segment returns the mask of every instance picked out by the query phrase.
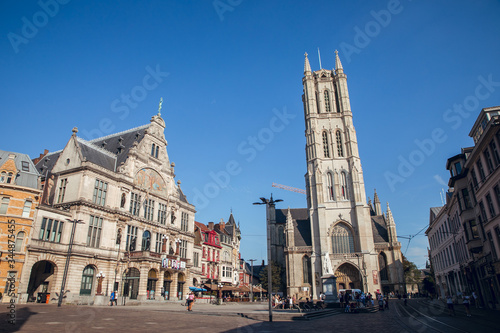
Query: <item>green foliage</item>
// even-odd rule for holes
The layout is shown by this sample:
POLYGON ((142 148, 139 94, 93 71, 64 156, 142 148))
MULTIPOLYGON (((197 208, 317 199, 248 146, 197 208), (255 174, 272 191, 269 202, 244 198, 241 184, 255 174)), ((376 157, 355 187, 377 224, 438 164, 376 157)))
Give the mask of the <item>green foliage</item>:
MULTIPOLYGON (((277 292, 281 290, 282 290, 282 270, 281 266, 277 265, 276 262, 272 261, 271 264, 271 268, 272 274, 271 278, 272 282, 272 292, 277 292)), ((263 288, 267 290, 268 290, 268 269, 267 264, 264 269, 261 270, 260 275, 260 280, 263 288)))
POLYGON ((418 284, 421 280, 421 273, 420 271, 414 263, 407 260, 407 259, 403 254, 403 264, 404 278, 406 283, 409 284, 418 284))

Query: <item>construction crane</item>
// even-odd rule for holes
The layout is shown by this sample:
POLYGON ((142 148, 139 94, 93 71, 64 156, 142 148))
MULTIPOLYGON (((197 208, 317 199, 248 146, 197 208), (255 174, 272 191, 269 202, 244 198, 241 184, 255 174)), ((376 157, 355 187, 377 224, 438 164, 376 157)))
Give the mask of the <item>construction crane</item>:
POLYGON ((295 192, 297 193, 306 194, 306 191, 303 189, 296 188, 289 186, 284 185, 275 183, 273 181, 272 186, 273 187, 274 187, 282 189, 289 191, 295 192))

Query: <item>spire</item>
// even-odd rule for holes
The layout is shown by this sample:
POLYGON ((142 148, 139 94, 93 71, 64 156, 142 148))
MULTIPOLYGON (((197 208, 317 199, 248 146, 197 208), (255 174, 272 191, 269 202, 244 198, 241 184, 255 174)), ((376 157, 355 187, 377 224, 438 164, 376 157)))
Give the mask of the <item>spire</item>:
POLYGON ((381 203, 380 202, 378 195, 375 188, 374 193, 374 203, 375 215, 382 215, 381 203))
POLYGON ((390 209, 388 201, 387 203, 387 222, 390 224, 394 224, 394 221, 391 210, 390 209))
POLYGON ((304 74, 306 74, 311 73, 311 69, 308 58, 307 55, 308 57, 307 51, 305 54, 304 72, 304 74))
POLYGON ((391 211, 389 205, 388 201, 387 203, 386 222, 388 232, 389 240, 390 243, 394 243, 397 242, 397 235, 395 222, 391 211))
POLYGON ((339 74, 343 73, 343 68, 340 59, 338 55, 338 51, 336 49, 335 51, 335 65, 336 73, 339 74))

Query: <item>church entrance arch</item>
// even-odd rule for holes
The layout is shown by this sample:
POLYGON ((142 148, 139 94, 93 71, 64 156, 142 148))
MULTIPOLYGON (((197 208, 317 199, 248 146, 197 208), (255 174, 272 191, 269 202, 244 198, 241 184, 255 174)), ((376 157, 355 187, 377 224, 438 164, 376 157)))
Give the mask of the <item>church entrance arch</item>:
POLYGON ((345 263, 338 267, 334 275, 337 279, 337 290, 342 289, 358 289, 363 290, 362 282, 360 273, 358 269, 353 265, 348 263, 345 263))
POLYGON ((28 302, 35 301, 43 303, 47 302, 46 301, 46 296, 49 295, 52 290, 56 291, 54 283, 54 274, 56 266, 53 263, 46 260, 41 260, 43 261, 36 262, 32 267, 27 293, 28 293, 28 302))

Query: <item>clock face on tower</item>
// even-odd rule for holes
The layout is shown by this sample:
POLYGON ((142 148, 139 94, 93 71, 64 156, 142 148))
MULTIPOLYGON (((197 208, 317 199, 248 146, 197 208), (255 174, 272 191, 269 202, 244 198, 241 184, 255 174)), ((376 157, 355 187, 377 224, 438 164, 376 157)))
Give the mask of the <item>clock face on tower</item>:
POLYGON ((134 182, 134 184, 138 187, 148 190, 152 193, 157 194, 161 196, 167 196, 167 188, 165 182, 158 172, 150 168, 142 168, 136 175, 134 182))

